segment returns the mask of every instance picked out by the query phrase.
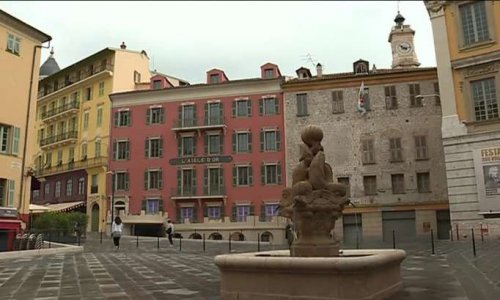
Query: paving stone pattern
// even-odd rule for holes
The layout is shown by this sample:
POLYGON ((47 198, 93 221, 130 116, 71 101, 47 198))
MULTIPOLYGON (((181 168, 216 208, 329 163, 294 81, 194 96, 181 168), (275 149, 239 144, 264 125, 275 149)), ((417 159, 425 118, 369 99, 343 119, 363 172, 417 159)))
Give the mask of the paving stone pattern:
MULTIPOLYGON (((161 239, 159 250, 156 238, 142 238, 137 248, 135 238, 123 237, 120 250, 115 250, 109 238, 104 238, 101 245, 98 237, 91 236, 86 240, 83 253, 54 255, 6 260, 0 260, 0 299, 38 300, 45 299, 172 299, 219 299, 219 272, 213 261, 214 255, 230 252, 227 241, 211 241, 206 243, 204 253, 201 241, 193 241, 183 240, 182 251, 179 251, 179 241, 175 240, 175 247, 169 247, 166 239, 161 239)), ((437 242, 436 255, 431 255, 430 247, 427 243, 402 244, 397 247, 407 250, 408 256, 402 266, 403 290, 389 299, 394 300, 424 299, 429 300, 500 300, 500 241, 492 240, 477 244, 477 257, 473 256, 469 241, 451 242, 437 242)), ((257 250, 257 244, 248 242, 232 242, 232 252, 253 252, 257 250)), ((282 246, 262 244, 260 250, 283 249, 282 246)), ((382 244, 375 248, 391 247, 382 244)))

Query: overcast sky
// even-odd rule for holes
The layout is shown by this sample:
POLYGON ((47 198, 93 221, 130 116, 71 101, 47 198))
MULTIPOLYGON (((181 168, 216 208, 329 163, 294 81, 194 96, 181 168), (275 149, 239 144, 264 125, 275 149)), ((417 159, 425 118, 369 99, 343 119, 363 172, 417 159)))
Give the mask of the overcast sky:
MULTIPOLYGON (((107 47, 118 47, 123 40, 130 50, 146 50, 151 60, 151 68, 186 80, 194 84, 206 81, 206 71, 212 68, 222 68, 230 79, 260 77, 260 66, 268 61, 278 64, 282 74, 295 76, 295 70, 302 66, 313 68, 312 63, 305 58, 309 53, 315 62, 320 62, 324 67, 324 73, 350 72, 355 60, 362 58, 376 64, 377 68, 390 68, 392 59, 388 36, 397 12, 397 1, 352 1, 234 2, 117 2, 91 1, 87 2, 1 1, 0 8, 51 36, 57 62, 63 68, 107 47)), ((431 24, 423 1, 400 1, 400 12, 416 32, 415 39, 417 55, 422 67, 436 66, 431 24)), ((48 57, 50 50, 43 50, 42 62, 48 57)))

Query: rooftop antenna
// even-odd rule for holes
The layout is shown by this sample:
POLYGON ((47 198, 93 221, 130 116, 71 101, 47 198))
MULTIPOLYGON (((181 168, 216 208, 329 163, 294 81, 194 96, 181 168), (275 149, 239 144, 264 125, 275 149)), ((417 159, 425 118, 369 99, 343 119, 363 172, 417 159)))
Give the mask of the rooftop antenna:
POLYGON ((307 55, 301 56, 304 58, 301 60, 304 60, 312 64, 313 67, 316 67, 317 63, 317 62, 312 56, 310 53, 305 54, 307 55))
POLYGON ((399 15, 400 12, 400 1, 398 0, 397 3, 397 9, 399 15))

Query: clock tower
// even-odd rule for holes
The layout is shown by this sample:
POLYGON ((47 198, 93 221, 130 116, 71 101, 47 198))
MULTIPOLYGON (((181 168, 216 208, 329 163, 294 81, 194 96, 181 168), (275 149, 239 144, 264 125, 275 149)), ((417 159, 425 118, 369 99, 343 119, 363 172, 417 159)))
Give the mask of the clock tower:
POLYGON ((392 68, 406 68, 417 67, 421 64, 418 61, 414 45, 414 37, 415 31, 408 25, 403 24, 406 19, 398 12, 398 13, 394 21, 395 21, 396 25, 392 27, 388 40, 391 44, 392 54, 392 68))

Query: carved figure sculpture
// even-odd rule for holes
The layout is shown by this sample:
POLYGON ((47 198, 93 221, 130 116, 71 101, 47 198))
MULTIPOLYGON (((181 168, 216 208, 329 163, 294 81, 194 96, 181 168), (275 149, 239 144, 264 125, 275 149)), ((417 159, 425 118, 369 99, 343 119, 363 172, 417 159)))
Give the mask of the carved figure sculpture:
POLYGON ((336 221, 342 214, 344 207, 349 201, 346 196, 346 185, 333 183, 333 171, 331 166, 325 162, 324 148, 321 144, 323 133, 319 127, 310 125, 303 130, 301 137, 304 144, 300 146, 300 156, 299 163, 292 172, 292 187, 284 188, 280 205, 280 215, 289 218, 294 222, 298 237, 291 248, 291 256, 315 256, 326 257, 339 255, 339 243, 330 238, 330 234, 334 227, 336 221))

